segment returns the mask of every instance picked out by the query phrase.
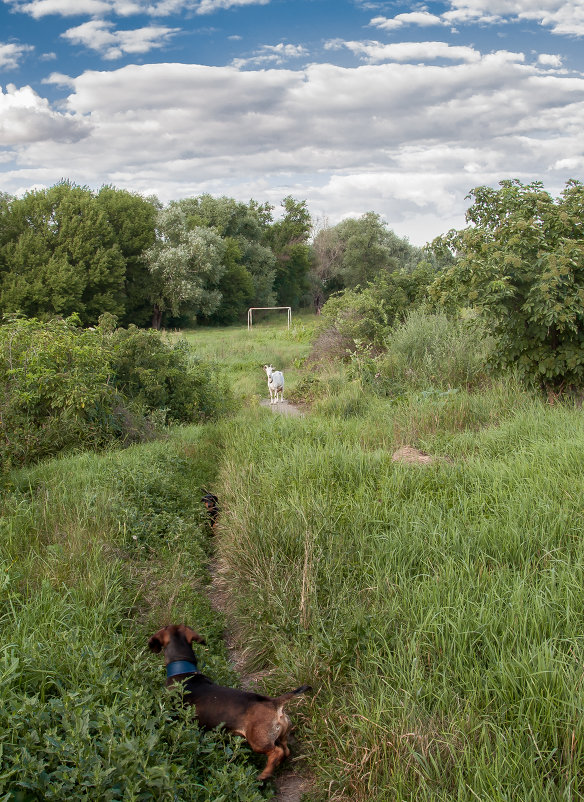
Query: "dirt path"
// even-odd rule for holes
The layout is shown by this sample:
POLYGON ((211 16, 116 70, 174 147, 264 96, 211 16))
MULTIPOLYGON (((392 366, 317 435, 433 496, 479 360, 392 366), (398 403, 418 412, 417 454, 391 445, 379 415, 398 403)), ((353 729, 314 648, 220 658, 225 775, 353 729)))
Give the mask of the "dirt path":
POLYGON ((296 406, 287 401, 279 402, 272 405, 268 399, 262 399, 260 402, 260 406, 270 408, 274 414, 280 414, 296 416, 302 416, 304 413, 296 406))
MULTIPOLYGON (((209 597, 212 607, 223 615, 226 621, 226 630, 224 636, 230 663, 239 676, 243 688, 251 691, 262 692, 258 685, 270 672, 264 671, 250 673, 245 670, 246 659, 244 651, 237 646, 237 642, 230 625, 230 612, 229 597, 222 582, 220 561, 216 558, 211 561, 209 568, 212 580, 208 592, 209 597)), ((277 772, 274 781, 275 793, 270 802, 301 802, 308 797, 310 790, 310 780, 295 770, 293 766, 294 758, 300 751, 293 735, 288 739, 292 750, 292 755, 277 772)), ((278 409, 273 411, 276 414, 302 415, 303 413, 291 404, 278 404, 278 409)), ((269 401, 264 405, 270 406, 269 401)))

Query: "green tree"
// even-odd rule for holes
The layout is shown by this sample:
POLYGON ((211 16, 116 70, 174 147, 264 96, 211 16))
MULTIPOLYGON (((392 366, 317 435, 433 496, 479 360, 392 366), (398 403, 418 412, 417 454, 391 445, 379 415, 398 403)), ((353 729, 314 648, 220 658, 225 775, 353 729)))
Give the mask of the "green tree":
POLYGON ((159 212, 157 222, 157 236, 155 244, 145 252, 144 259, 152 276, 150 299, 152 303, 152 328, 160 329, 163 314, 167 312, 175 317, 187 311, 192 315, 210 316, 219 306, 222 299, 218 284, 225 271, 223 260, 226 247, 223 239, 211 228, 200 226, 190 227, 186 205, 183 201, 169 203, 168 207, 159 212))
POLYGON ((377 351, 384 350, 387 337, 394 326, 403 322, 408 314, 422 305, 427 297, 427 290, 435 275, 429 262, 422 262, 412 271, 381 272, 363 289, 347 289, 332 296, 323 307, 323 318, 350 343, 351 351, 372 348, 377 351))
POLYGON ((96 204, 103 209, 114 232, 117 243, 125 260, 125 277, 124 281, 125 303, 125 312, 122 319, 123 324, 133 323, 142 327, 151 321, 152 305, 150 299, 152 277, 141 255, 154 244, 157 214, 161 207, 159 202, 155 197, 145 198, 137 194, 110 186, 104 186, 97 195, 96 204))
POLYGON ((219 282, 218 287, 221 294, 221 304, 210 319, 214 322, 224 325, 235 323, 250 306, 254 296, 254 284, 252 276, 241 261, 241 250, 236 240, 228 237, 225 241, 225 250, 223 260, 225 271, 219 282))
POLYGON ((387 227, 379 215, 373 212, 368 212, 358 218, 348 218, 333 227, 323 226, 314 238, 314 264, 311 273, 312 284, 317 294, 324 296, 323 300, 331 294, 342 289, 354 289, 376 279, 379 275, 396 273, 401 271, 411 272, 424 257, 421 249, 411 245, 407 240, 399 237, 387 227))
POLYGON ((468 195, 474 200, 466 215, 470 226, 460 231, 451 231, 434 241, 433 248, 440 259, 446 254, 455 258, 454 264, 442 272, 430 288, 430 294, 436 302, 453 311, 462 305, 479 309, 499 340, 496 359, 501 367, 515 365, 530 382, 558 389, 566 385, 581 385, 584 376, 584 186, 578 181, 569 181, 560 197, 554 200, 539 181, 525 185, 517 180, 500 181, 500 189, 479 186, 468 195))
POLYGON ((210 319, 218 322, 235 322, 250 305, 271 305, 274 301, 273 288, 276 260, 271 250, 261 244, 271 220, 271 207, 267 204, 260 205, 253 200, 246 204, 227 197, 215 197, 205 194, 194 198, 183 199, 180 204, 185 213, 188 227, 210 227, 226 242, 224 272, 218 287, 222 295, 221 303, 210 319))
POLYGON ((308 241, 311 231, 312 224, 306 201, 298 201, 288 195, 282 202, 285 213, 282 219, 275 222, 266 230, 265 240, 276 257, 276 266, 274 288, 278 304, 297 307, 310 290, 308 276, 312 261, 312 252, 308 241))
POLYGON ((12 199, 3 206, 3 231, 0 262, 4 266, 0 291, 0 306, 4 312, 19 312, 46 320, 56 314, 65 315, 77 313, 85 325, 96 323, 102 311, 120 315, 124 310, 124 283, 125 261, 113 230, 103 209, 98 207, 90 190, 65 181, 49 189, 29 192, 21 199, 12 199))

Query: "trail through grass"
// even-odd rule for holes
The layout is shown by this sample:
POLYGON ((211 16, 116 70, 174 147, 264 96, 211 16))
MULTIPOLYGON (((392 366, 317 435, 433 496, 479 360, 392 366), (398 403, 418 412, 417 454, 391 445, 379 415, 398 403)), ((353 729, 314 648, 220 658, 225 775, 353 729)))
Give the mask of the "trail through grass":
POLYGON ((264 670, 263 688, 269 693, 310 682, 316 691, 290 709, 314 783, 310 800, 575 800, 583 797, 584 557, 583 539, 584 432, 581 409, 545 405, 508 380, 484 386, 479 393, 416 388, 393 399, 377 397, 335 364, 314 378, 303 367, 312 325, 308 319, 289 333, 279 327, 196 331, 185 334, 199 356, 216 359, 227 372, 242 406, 232 418, 205 427, 177 430, 170 439, 110 454, 55 461, 15 475, 4 496, 1 530, 2 656, 0 667, 2 771, 0 791, 16 802, 62 799, 259 800, 270 794, 255 785, 256 759, 232 737, 200 734, 184 714, 171 719, 160 660, 145 652, 146 637, 165 622, 184 620, 203 632, 209 641, 204 668, 217 682, 236 683, 222 644, 223 619, 207 603, 208 561, 215 549, 219 556, 218 580, 227 599, 230 624, 250 670, 264 670), (311 414, 298 419, 273 414, 256 403, 267 394, 263 362, 283 368, 291 394, 312 402, 311 414), (199 502, 201 485, 218 494, 223 512, 211 545, 199 502), (393 451, 406 444, 435 455, 432 466, 406 466, 392 461, 393 451))

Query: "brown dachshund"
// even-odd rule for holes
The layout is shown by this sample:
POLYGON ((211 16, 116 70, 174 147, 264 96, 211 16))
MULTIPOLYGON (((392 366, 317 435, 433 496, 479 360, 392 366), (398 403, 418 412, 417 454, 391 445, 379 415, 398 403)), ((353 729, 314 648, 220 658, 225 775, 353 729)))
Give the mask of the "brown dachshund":
POLYGON ((153 635, 148 642, 151 651, 158 653, 163 649, 167 671, 166 687, 178 682, 184 682, 184 702, 195 706, 197 719, 202 726, 211 729, 223 724, 228 730, 244 737, 255 752, 267 754, 267 764, 257 779, 261 781, 271 778, 276 768, 290 753, 286 738, 291 728, 291 721, 283 709, 284 703, 298 694, 311 690, 310 686, 305 685, 274 698, 242 690, 216 685, 207 677, 198 671, 196 659, 192 647, 193 641, 204 644, 204 638, 189 627, 182 624, 165 626, 153 635))

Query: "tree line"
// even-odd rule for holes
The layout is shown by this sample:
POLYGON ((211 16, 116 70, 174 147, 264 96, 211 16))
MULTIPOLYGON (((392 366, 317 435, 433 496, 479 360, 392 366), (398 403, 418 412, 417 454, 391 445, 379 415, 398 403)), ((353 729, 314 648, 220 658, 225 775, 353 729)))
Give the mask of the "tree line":
POLYGON ((45 320, 77 314, 83 325, 95 325, 102 313, 114 314, 122 325, 159 328, 163 325, 191 325, 196 322, 230 324, 240 319, 249 306, 287 305, 296 308, 313 304, 319 310, 330 293, 364 283, 382 270, 390 271, 416 261, 421 252, 389 231, 380 217, 372 212, 334 227, 322 227, 311 242, 312 221, 305 201, 287 197, 282 200, 283 214, 275 220, 273 206, 252 200, 247 203, 206 194, 162 204, 156 199, 106 185, 96 192, 65 180, 50 188, 31 191, 19 199, 0 193, 0 311, 45 320))
POLYGON ((84 326, 95 325, 103 312, 114 314, 122 326, 188 326, 196 322, 226 324, 239 321, 249 306, 313 306, 318 312, 328 300, 329 318, 351 328, 351 336, 381 346, 387 328, 402 320, 414 307, 439 308, 453 317, 468 309, 480 317, 497 339, 497 367, 515 366, 528 381, 550 387, 581 386, 584 381, 584 184, 571 179, 556 199, 537 181, 526 185, 517 180, 503 180, 498 188, 480 187, 471 190, 466 228, 446 233, 421 250, 395 234, 374 211, 336 224, 314 226, 305 201, 286 196, 278 220, 271 204, 207 195, 173 201, 164 207, 159 201, 106 185, 96 192, 68 181, 15 198, 0 193, 0 311, 44 320, 76 314, 84 326))

